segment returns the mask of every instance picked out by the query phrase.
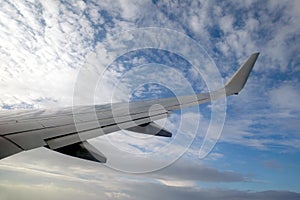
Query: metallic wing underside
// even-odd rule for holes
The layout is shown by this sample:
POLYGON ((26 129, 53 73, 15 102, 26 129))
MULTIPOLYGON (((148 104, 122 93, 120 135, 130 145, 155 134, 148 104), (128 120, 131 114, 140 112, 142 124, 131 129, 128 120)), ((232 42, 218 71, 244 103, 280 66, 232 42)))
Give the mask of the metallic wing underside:
POLYGON ((238 70, 226 84, 224 88, 210 93, 205 93, 194 95, 143 101, 124 103, 118 103, 102 105, 85 106, 62 108, 54 110, 37 110, 15 111, 6 111, 0 112, 0 159, 4 158, 23 151, 41 147, 46 147, 55 151, 72 156, 102 163, 106 161, 106 157, 100 152, 86 141, 86 140, 114 132, 120 130, 128 130, 140 133, 158 135, 156 136, 172 137, 171 133, 154 123, 155 120, 166 118, 172 111, 208 102, 212 100, 239 93, 244 86, 259 54, 254 52, 248 59, 238 70))

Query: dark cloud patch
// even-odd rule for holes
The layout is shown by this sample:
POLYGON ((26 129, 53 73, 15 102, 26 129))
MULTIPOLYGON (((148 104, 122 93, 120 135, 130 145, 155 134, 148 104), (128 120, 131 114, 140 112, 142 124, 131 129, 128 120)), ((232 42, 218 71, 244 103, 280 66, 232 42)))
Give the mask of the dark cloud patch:
POLYGON ((154 176, 168 179, 173 180, 182 180, 212 182, 241 182, 249 180, 248 178, 237 172, 231 171, 220 171, 215 168, 210 167, 208 166, 196 164, 186 160, 186 161, 181 160, 178 162, 174 163, 174 164, 155 173, 154 176))
POLYGON ((264 167, 271 169, 279 169, 283 167, 277 162, 279 161, 274 160, 267 160, 263 163, 264 167))
MULTIPOLYGON (((125 193, 132 199, 159 199, 163 198, 177 200, 181 199, 200 200, 198 199, 205 200, 215 200, 219 199, 228 200, 238 199, 251 200, 273 200, 286 199, 295 200, 300 198, 300 193, 291 192, 287 191, 270 191, 254 192, 250 191, 230 190, 214 189, 210 189, 188 188, 163 186, 156 184, 137 184, 130 187, 135 189, 128 191, 122 191, 125 193)), ((125 199, 130 199, 128 198, 122 198, 125 199)))

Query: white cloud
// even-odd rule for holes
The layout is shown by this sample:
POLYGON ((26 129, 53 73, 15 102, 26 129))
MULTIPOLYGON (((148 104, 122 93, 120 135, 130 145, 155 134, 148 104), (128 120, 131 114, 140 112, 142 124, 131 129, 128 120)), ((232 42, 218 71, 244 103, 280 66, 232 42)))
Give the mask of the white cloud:
POLYGON ((273 109, 285 110, 291 113, 293 112, 300 111, 300 107, 299 102, 300 96, 299 87, 298 83, 294 84, 288 82, 281 85, 277 88, 274 88, 274 89, 270 91, 270 104, 275 108, 273 109))
MULTIPOLYGON (((2 104, 12 105, 24 102, 35 107, 51 107, 56 106, 71 105, 72 101, 72 91, 77 72, 75 69, 81 66, 84 60, 84 56, 90 49, 89 42, 93 36, 93 31, 89 26, 88 22, 79 14, 72 13, 63 6, 54 1, 41 3, 37 2, 34 3, 18 1, 12 4, 5 2, 3 3, 5 8, 1 10, 2 19, 6 21, 0 32, 1 38, 1 51, 4 52, 0 55, 1 65, 1 93, 5 94, 6 98, 1 100, 2 104), (45 99, 54 99, 52 103, 42 101, 36 102, 45 99), (16 12, 8 14, 13 10, 16 12)), ((82 12, 81 7, 76 7, 78 13, 82 12)))
POLYGON ((196 183, 192 181, 181 181, 165 180, 159 179, 159 183, 160 182, 165 185, 167 186, 176 187, 195 187, 196 185, 196 183))
POLYGON ((61 187, 56 185, 52 183, 36 184, 30 184, 22 183, 24 184, 16 183, 11 183, 3 182, 0 184, 0 188, 1 192, 0 196, 2 200, 17 199, 27 200, 39 198, 40 199, 50 200, 53 199, 58 199, 62 197, 64 197, 64 199, 74 200, 75 199, 82 199, 86 198, 93 199, 97 199, 98 195, 85 190, 81 189, 77 187, 76 188, 68 187, 61 187))

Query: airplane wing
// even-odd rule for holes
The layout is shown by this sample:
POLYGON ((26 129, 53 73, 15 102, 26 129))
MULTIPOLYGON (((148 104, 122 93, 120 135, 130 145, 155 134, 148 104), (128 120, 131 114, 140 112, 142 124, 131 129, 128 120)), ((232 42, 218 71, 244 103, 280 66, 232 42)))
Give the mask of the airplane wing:
POLYGON ((208 102, 212 100, 239 93, 244 86, 251 71, 255 63, 259 53, 254 53, 248 59, 237 71, 225 85, 225 87, 211 93, 205 93, 193 95, 133 102, 101 105, 71 107, 48 110, 43 110, 39 109, 35 110, 15 111, 4 111, 0 112, 0 159, 10 156, 19 152, 41 147, 46 147, 50 149, 61 153, 80 158, 103 163, 106 162, 106 157, 99 151, 87 142, 87 140, 93 138, 120 130, 128 130, 140 133, 158 135, 156 136, 172 137, 171 133, 154 123, 155 120, 166 118, 172 111, 208 102))

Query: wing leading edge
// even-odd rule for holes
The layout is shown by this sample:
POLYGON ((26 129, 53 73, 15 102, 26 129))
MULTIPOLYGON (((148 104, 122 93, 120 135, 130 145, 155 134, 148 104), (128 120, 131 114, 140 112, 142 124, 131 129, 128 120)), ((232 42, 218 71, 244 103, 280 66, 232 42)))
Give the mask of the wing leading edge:
POLYGON ((91 106, 82 106, 74 108, 70 107, 54 110, 7 111, 0 113, 0 159, 7 157, 25 150, 28 150, 40 147, 45 147, 61 153, 80 158, 103 163, 106 162, 106 157, 94 147, 89 144, 86 140, 114 132, 120 130, 128 130, 140 133, 157 135, 158 136, 171 137, 172 133, 155 124, 153 121, 167 117, 172 111, 204 103, 227 96, 239 93, 243 88, 258 57, 259 53, 253 53, 247 60, 236 72, 229 80, 222 89, 209 93, 204 93, 193 95, 134 102, 91 106))

